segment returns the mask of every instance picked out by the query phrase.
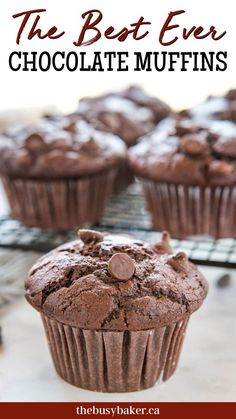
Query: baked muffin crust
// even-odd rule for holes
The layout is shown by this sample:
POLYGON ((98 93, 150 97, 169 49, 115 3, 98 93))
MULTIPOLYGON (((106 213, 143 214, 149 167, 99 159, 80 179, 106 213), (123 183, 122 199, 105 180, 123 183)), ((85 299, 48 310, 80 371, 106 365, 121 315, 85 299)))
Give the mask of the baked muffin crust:
POLYGON ((53 117, 43 118, 38 122, 22 129, 7 132, 5 135, 0 137, 0 173, 15 176, 38 178, 52 178, 84 176, 99 172, 115 166, 124 160, 126 156, 126 149, 123 141, 113 134, 100 132, 83 120, 74 119, 68 116, 53 117))
POLYGON ((43 257, 33 266, 26 281, 26 298, 32 306, 50 318, 69 325, 86 329, 123 331, 128 330, 143 330, 172 324, 186 317, 199 308, 206 296, 208 287, 206 281, 195 265, 189 262, 185 254, 181 252, 175 255, 171 254, 167 233, 163 234, 161 241, 154 245, 150 245, 128 237, 81 230, 80 235, 80 240, 63 245, 43 257))

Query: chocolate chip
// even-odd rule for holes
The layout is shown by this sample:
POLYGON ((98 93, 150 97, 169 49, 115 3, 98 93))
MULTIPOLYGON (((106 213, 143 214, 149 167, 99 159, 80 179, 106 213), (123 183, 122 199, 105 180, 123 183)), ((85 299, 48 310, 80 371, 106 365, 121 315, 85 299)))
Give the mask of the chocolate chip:
POLYGON ((207 134, 207 141, 213 144, 215 142, 218 140, 218 135, 215 133, 211 131, 210 130, 207 134))
POLYGON ((72 169, 74 165, 78 164, 79 157, 77 152, 66 152, 66 153, 62 150, 56 150, 56 149, 46 153, 42 154, 38 159, 38 165, 48 170, 56 171, 59 166, 62 171, 64 170, 68 172, 72 169))
POLYGON ((161 235, 161 241, 164 242, 168 242, 169 244, 170 236, 170 235, 168 231, 164 230, 161 235))
POLYGON ((92 230, 84 229, 80 229, 78 232, 80 239, 86 244, 93 242, 99 242, 103 240, 104 238, 104 234, 100 232, 92 230))
POLYGON ((177 121, 175 127, 176 134, 181 137, 187 134, 192 134, 197 131, 196 127, 191 124, 177 121))
POLYGON ((213 151, 222 156, 224 156, 234 158, 236 158, 236 139, 235 137, 229 138, 231 137, 219 137, 215 143, 213 145, 213 151))
POLYGON ((38 134, 32 134, 27 138, 26 139, 26 144, 28 148, 29 149, 33 151, 37 151, 42 149, 46 146, 45 145, 43 138, 38 134))
POLYGON ((236 122, 236 109, 234 108, 230 108, 223 112, 220 112, 216 113, 216 116, 221 119, 224 120, 228 120, 234 122, 236 122))
POLYGON ((17 154, 17 160, 19 164, 23 166, 27 166, 31 165, 33 161, 32 157, 28 151, 21 149, 23 150, 19 150, 19 152, 17 154))
POLYGON ((236 89, 232 89, 228 91, 225 96, 228 100, 236 100, 236 89))
POLYGON ((76 133, 78 131, 77 126, 75 122, 71 122, 66 125, 64 127, 65 130, 73 134, 74 133, 76 133))
POLYGON ((231 164, 224 161, 216 160, 209 164, 209 172, 211 175, 222 176, 226 176, 231 174, 234 170, 234 166, 231 164))
POLYGON ((221 288, 229 286, 231 282, 231 276, 229 274, 225 274, 221 276, 217 281, 217 286, 221 288))
POLYGON ((156 253, 161 254, 172 254, 173 252, 169 242, 170 238, 170 236, 168 232, 167 231, 163 231, 162 233, 160 242, 157 242, 157 243, 153 245, 153 249, 156 253))
POLYGON ((102 121, 107 127, 108 127, 115 132, 116 131, 119 129, 120 125, 120 121, 117 115, 116 114, 108 113, 104 113, 100 116, 102 121))
POLYGON ((93 138, 89 138, 88 140, 84 142, 81 146, 81 150, 87 152, 95 152, 99 150, 100 149, 99 145, 93 138))
POLYGON ((187 273, 189 269, 187 255, 183 252, 179 252, 175 255, 170 257, 169 256, 168 263, 172 268, 178 272, 182 272, 187 273))
POLYGON ((190 118, 191 116, 191 114, 189 110, 188 109, 184 109, 180 111, 179 111, 177 115, 181 117, 182 118, 190 118))
POLYGON ((54 120, 54 115, 53 115, 49 113, 43 113, 42 116, 42 118, 49 120, 54 120))
POLYGON ((185 135, 181 138, 180 147, 182 151, 187 153, 191 155, 201 155, 207 152, 209 148, 209 147, 205 139, 200 136, 187 134, 188 135, 185 135))
POLYGON ((131 257, 124 253, 115 253, 110 259, 108 263, 108 269, 111 275, 115 278, 121 281, 128 281, 133 275, 135 271, 135 267, 133 259, 131 257))

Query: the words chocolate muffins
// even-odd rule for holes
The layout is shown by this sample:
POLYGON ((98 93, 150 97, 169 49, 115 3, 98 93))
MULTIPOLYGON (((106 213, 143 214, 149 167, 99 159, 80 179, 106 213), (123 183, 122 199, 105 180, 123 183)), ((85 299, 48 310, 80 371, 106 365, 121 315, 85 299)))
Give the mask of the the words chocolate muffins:
POLYGON ((58 374, 67 381, 80 387, 92 390, 114 392, 134 391, 150 387, 160 378, 167 380, 175 371, 188 321, 191 314, 200 307, 207 293, 207 282, 195 266, 189 262, 185 254, 180 252, 173 256, 168 239, 168 233, 164 233, 160 242, 152 245, 126 237, 116 236, 89 230, 80 230, 80 240, 63 245, 42 258, 33 266, 26 281, 26 297, 30 304, 41 313, 53 359, 58 374))
POLYGON ((117 137, 111 134, 98 131, 81 119, 76 122, 68 117, 53 117, 51 118, 44 118, 34 125, 8 133, 0 138, 0 170, 11 208, 12 215, 29 226, 36 226, 44 228, 54 228, 63 229, 81 225, 85 222, 95 222, 99 220, 103 212, 105 204, 111 192, 114 177, 120 162, 124 160, 126 152, 123 142, 117 137))
POLYGON ((153 224, 156 229, 168 229, 173 236, 182 237, 197 234, 207 234, 214 237, 236 237, 235 215, 236 153, 236 126, 230 121, 221 121, 209 122, 201 125, 195 124, 190 120, 175 121, 169 120, 169 128, 156 130, 139 144, 131 149, 129 155, 131 167, 136 175, 143 180, 148 207, 151 212, 153 219, 153 224))
MULTIPOLYGON (((159 121, 168 116, 170 109, 168 105, 156 98, 149 96, 140 88, 134 86, 119 92, 110 93, 100 96, 82 99, 79 103, 78 112, 81 115, 97 128, 116 134, 125 142, 128 147, 135 144, 139 138, 152 130, 159 121)), ((117 192, 130 184, 133 180, 132 174, 128 169, 126 165, 123 165, 117 177, 115 189, 117 192)))

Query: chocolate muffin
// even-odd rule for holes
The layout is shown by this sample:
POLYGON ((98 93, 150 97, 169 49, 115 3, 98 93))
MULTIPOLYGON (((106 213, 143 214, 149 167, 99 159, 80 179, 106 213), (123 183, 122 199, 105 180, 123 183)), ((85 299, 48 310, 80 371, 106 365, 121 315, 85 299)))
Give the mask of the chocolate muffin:
MULTIPOLYGON (((89 98, 80 99, 78 110, 78 114, 94 125, 99 129, 110 132, 119 136, 125 143, 129 147, 137 143, 139 138, 153 130, 155 125, 170 114, 170 109, 168 105, 156 98, 149 96, 139 87, 133 86, 122 91, 109 93, 100 96, 89 98)), ((134 179, 132 174, 128 168, 127 164, 122 164, 119 172, 116 178, 115 189, 116 193, 128 186, 134 179)))
POLYGON ((9 200, 12 216, 28 226, 35 226, 43 228, 66 229, 99 221, 104 211, 104 208, 112 190, 114 179, 120 164, 126 157, 126 150, 123 142, 116 136, 96 130, 86 122, 82 120, 73 121, 70 117, 57 116, 53 117, 43 118, 36 124, 16 130, 12 130, 0 138, 0 173, 9 200))
POLYGON ((171 112, 171 108, 167 104, 156 97, 148 95, 140 86, 135 86, 135 85, 127 88, 117 93, 118 96, 123 97, 132 101, 137 105, 148 109, 152 112, 155 125, 172 113, 171 112))
POLYGON ((180 116, 182 115, 194 119, 195 121, 214 120, 227 120, 236 123, 236 89, 230 89, 225 95, 221 96, 209 96, 206 101, 189 109, 180 112, 180 116))
POLYGON ((61 377, 73 385, 94 391, 115 392, 137 391, 151 387, 160 379, 167 380, 175 371, 187 325, 191 314, 200 307, 207 293, 207 282, 195 266, 190 262, 182 251, 173 256, 166 231, 162 236, 161 241, 152 245, 131 238, 87 230, 79 230, 80 239, 57 248, 39 260, 32 268, 26 281, 26 298, 31 305, 41 313, 49 345, 56 370, 61 377))
POLYGON ((169 119, 169 129, 167 123, 164 129, 157 129, 139 144, 130 149, 129 158, 131 167, 134 172, 143 183, 147 202, 147 206, 152 216, 153 227, 158 230, 168 229, 173 236, 181 238, 192 235, 208 235, 216 238, 225 237, 236 237, 235 213, 236 197, 236 125, 228 121, 218 121, 201 124, 195 124, 190 120, 175 121, 169 119))

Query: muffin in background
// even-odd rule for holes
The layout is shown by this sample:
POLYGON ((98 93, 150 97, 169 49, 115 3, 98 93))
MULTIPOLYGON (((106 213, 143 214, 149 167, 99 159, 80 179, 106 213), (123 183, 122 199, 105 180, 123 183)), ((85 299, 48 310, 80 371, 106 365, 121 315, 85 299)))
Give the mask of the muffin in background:
POLYGON ((179 120, 169 119, 162 125, 162 129, 158 129, 143 139, 140 143, 129 150, 129 160, 131 168, 135 174, 143 182, 147 208, 151 212, 153 228, 157 230, 167 229, 174 237, 183 238, 194 235, 208 235, 215 238, 236 237, 235 213, 236 195, 236 125, 228 121, 210 121, 200 124, 195 123, 190 120, 179 120))
MULTIPOLYGON (((97 128, 118 135, 125 143, 129 147, 137 143, 139 138, 153 130, 156 124, 169 115, 171 111, 168 105, 157 98, 147 95, 144 90, 137 86, 132 86, 119 92, 112 92, 96 97, 84 98, 80 100, 77 113, 91 123, 97 128)), ((118 192, 127 187, 134 179, 126 163, 123 163, 116 178, 114 191, 118 192)))
POLYGON ((191 314, 199 308, 207 294, 208 286, 206 280, 194 265, 188 261, 187 257, 182 251, 173 256, 169 241, 168 233, 164 232, 160 242, 152 245, 131 238, 88 230, 79 230, 79 240, 61 246, 40 259, 32 268, 26 280, 26 299, 41 314, 51 353, 57 373, 65 380, 74 385, 89 390, 107 392, 126 392, 142 390, 151 387, 159 380, 167 380, 175 371, 178 361, 187 325, 191 314))
POLYGON ((56 116, 43 118, 33 125, 8 131, 5 135, 0 137, 0 172, 4 187, 8 198, 12 216, 28 226, 57 229, 61 230, 81 226, 85 223, 94 223, 99 221, 103 214, 106 203, 112 191, 114 179, 119 165, 126 157, 126 149, 124 143, 116 136, 96 130, 86 122, 82 120, 74 122, 70 117, 56 116))
POLYGON ((172 113, 169 105, 163 101, 154 96, 148 95, 140 86, 134 85, 116 93, 118 96, 123 97, 132 101, 137 105, 148 109, 152 112, 155 125, 172 113))
POLYGON ((227 120, 236 123, 236 89, 230 89, 225 95, 219 96, 210 96, 203 102, 189 109, 184 110, 179 113, 180 116, 187 117, 199 122, 203 121, 216 120, 227 120))

